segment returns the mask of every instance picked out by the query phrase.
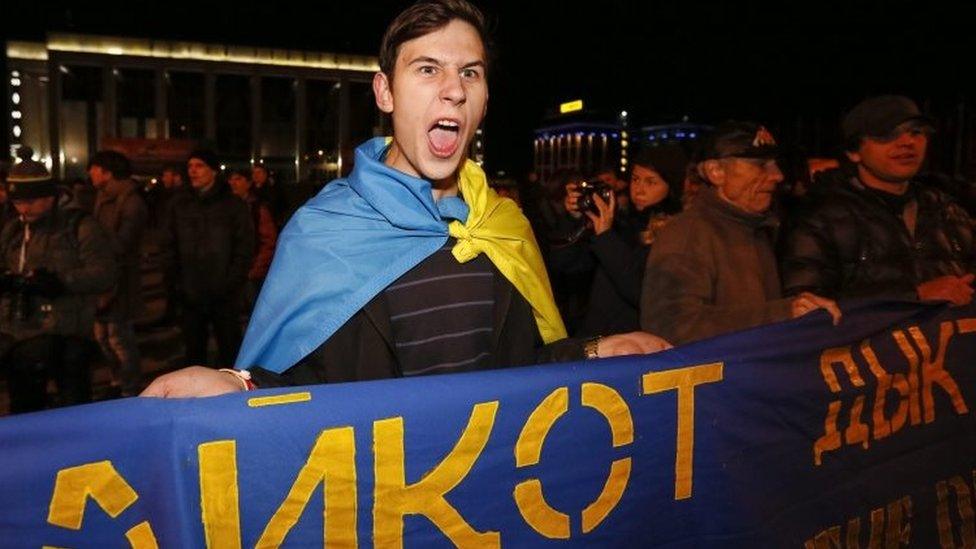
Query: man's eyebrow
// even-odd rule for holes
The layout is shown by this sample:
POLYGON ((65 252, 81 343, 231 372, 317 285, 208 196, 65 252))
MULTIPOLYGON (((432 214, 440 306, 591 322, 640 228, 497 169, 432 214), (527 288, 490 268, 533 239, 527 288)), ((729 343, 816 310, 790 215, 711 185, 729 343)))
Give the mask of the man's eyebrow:
POLYGON ((420 63, 429 63, 441 66, 444 64, 439 60, 428 56, 422 56, 414 59, 410 61, 409 65, 420 63))
MULTIPOLYGON (((411 65, 419 63, 427 63, 434 64, 438 66, 444 66, 443 62, 435 58, 427 56, 420 56, 409 62, 408 65, 411 65)), ((462 65, 461 68, 464 69, 475 67, 485 67, 485 62, 481 59, 469 62, 462 65)))

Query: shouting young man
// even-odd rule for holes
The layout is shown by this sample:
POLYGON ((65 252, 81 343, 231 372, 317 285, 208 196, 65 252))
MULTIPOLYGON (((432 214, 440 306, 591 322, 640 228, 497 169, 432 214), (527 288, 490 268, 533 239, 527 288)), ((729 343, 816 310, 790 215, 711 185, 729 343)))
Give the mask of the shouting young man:
POLYGON ((403 11, 390 25, 381 44, 380 68, 372 81, 378 107, 393 118, 393 138, 372 138, 356 150, 354 171, 347 178, 334 181, 298 211, 281 235, 276 256, 247 331, 235 370, 186 369, 158 378, 143 394, 149 396, 206 396, 256 387, 349 381, 454 372, 658 351, 669 344, 642 331, 585 340, 567 339, 530 226, 514 202, 499 197, 488 187, 484 172, 467 157, 468 146, 487 111, 489 59, 483 14, 463 0, 424 0, 403 11))

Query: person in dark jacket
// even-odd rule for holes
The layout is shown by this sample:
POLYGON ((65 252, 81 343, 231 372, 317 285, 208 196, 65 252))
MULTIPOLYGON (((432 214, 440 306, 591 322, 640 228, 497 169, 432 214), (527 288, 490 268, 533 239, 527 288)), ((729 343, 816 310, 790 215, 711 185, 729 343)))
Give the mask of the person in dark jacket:
POLYGON ((141 244, 148 220, 148 209, 131 178, 131 167, 127 158, 119 152, 106 150, 96 153, 89 162, 88 173, 97 194, 94 209, 94 216, 110 236, 118 268, 118 276, 112 290, 99 298, 94 334, 110 367, 113 392, 125 396, 134 396, 141 391, 141 366, 138 348, 133 329, 133 323, 141 309, 141 244))
POLYGON ((847 113, 842 124, 850 166, 846 169, 836 169, 822 175, 806 211, 798 215, 787 239, 782 264, 784 290, 789 296, 808 291, 836 298, 885 296, 897 298, 948 301, 957 305, 970 303, 973 292, 972 284, 976 255, 972 220, 954 200, 933 186, 922 184, 917 175, 924 161, 932 126, 910 99, 899 96, 880 96, 865 100, 847 113))
POLYGON ((62 405, 80 404, 91 400, 92 329, 98 295, 110 289, 115 281, 115 261, 108 235, 90 215, 69 203, 58 204, 58 187, 43 165, 27 158, 12 168, 7 183, 7 193, 19 217, 8 223, 0 234, 0 343, 0 362, 7 377, 11 412, 16 413, 32 411, 62 405), (54 400, 47 396, 48 381, 54 381, 57 391, 54 400))
MULTIPOLYGON (((593 266, 594 274, 585 313, 575 335, 585 337, 636 330, 640 330, 639 315, 641 286, 647 255, 655 235, 680 208, 676 193, 672 193, 670 184, 655 167, 650 151, 645 151, 633 160, 629 188, 629 209, 616 208, 616 195, 611 193, 609 203, 597 195, 593 196, 598 212, 583 212, 592 228, 592 236, 582 240, 576 262, 593 266)), ((568 193, 566 205, 572 211, 578 211, 577 201, 580 194, 575 190, 568 193)))
POLYGON ((247 205, 232 194, 226 182, 219 176, 220 164, 215 154, 207 149, 192 152, 186 164, 192 191, 175 195, 162 230, 160 245, 165 268, 173 268, 179 278, 183 305, 183 335, 186 348, 186 363, 195 365, 232 364, 241 342, 240 304, 254 252, 254 228, 247 205), (215 363, 207 359, 207 344, 212 326, 219 353, 215 363))
POLYGON ((273 216, 277 228, 281 228, 287 220, 289 212, 287 199, 285 195, 284 189, 271 175, 267 166, 260 164, 255 164, 251 171, 251 180, 253 184, 252 191, 257 198, 267 205, 273 216))
POLYGON ((254 312, 238 365, 244 371, 214 372, 195 367, 159 377, 143 394, 149 396, 204 396, 244 390, 256 380, 258 387, 307 382, 344 381, 486 369, 550 360, 567 360, 655 351, 667 346, 661 339, 641 332, 613 335, 585 342, 566 338, 529 224, 513 202, 500 198, 488 187, 483 170, 465 156, 488 105, 484 16, 465 0, 425 0, 405 10, 391 24, 381 46, 381 72, 374 76, 373 86, 378 107, 393 117, 393 139, 375 138, 357 148, 355 168, 348 178, 334 181, 297 213, 282 233, 273 266, 254 312))
POLYGON ((270 207, 253 192, 253 184, 247 172, 243 170, 232 170, 228 178, 228 182, 234 194, 244 201, 248 206, 255 229, 256 252, 250 269, 248 273, 248 280, 243 303, 247 314, 251 310, 270 267, 274 253, 278 232, 270 207))

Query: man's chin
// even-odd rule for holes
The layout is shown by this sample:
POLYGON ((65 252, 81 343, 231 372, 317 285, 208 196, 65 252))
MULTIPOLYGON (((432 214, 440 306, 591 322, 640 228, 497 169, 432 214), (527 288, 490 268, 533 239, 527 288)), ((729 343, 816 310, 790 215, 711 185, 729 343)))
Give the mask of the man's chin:
POLYGON ((420 167, 420 173, 423 178, 432 181, 441 181, 453 177, 458 171, 464 159, 462 156, 443 159, 441 158, 431 159, 423 163, 420 167))

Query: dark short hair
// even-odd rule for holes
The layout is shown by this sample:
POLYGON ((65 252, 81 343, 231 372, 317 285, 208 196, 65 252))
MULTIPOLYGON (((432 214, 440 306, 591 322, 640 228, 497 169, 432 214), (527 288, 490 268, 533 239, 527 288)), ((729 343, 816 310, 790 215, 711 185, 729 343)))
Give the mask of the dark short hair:
POLYGON ((88 164, 89 169, 93 166, 98 166, 107 171, 112 173, 113 178, 118 179, 124 179, 129 178, 132 174, 131 164, 126 156, 116 151, 110 150, 102 150, 93 155, 88 164))
POLYGON ((400 46, 406 42, 440 30, 454 20, 464 21, 476 29, 484 47, 486 56, 485 63, 488 64, 489 41, 484 16, 479 9, 465 0, 421 0, 400 13, 389 25, 382 39, 379 54, 379 63, 381 71, 392 80, 394 70, 400 46))

